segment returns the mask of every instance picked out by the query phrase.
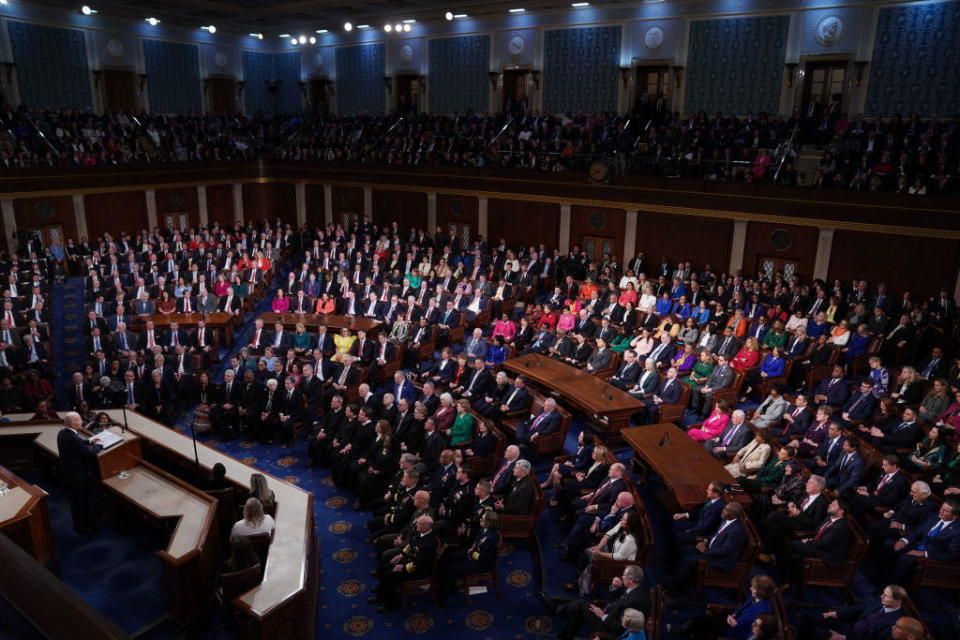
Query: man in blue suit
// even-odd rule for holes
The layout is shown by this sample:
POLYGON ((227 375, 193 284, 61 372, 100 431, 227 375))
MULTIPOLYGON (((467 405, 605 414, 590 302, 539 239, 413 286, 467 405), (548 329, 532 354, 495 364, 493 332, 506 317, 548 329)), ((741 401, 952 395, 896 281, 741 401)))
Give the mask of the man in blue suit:
POLYGON ((783 350, 783 358, 788 359, 799 358, 805 354, 809 342, 804 329, 798 329, 793 336, 786 344, 783 350))
POLYGON ((716 530, 720 523, 722 511, 725 504, 724 498, 725 490, 718 482, 711 482, 708 486, 706 492, 706 500, 694 514, 687 512, 674 514, 673 521, 674 539, 677 547, 693 545, 699 537, 703 537, 716 530))
POLYGON ((57 434, 57 445, 60 464, 61 480, 68 489, 70 496, 70 505, 74 528, 77 533, 86 534, 93 529, 89 517, 91 493, 94 484, 91 478, 97 465, 97 452, 101 447, 90 443, 78 434, 83 421, 77 412, 70 412, 65 415, 63 428, 57 434))
POLYGON ((844 377, 844 369, 842 365, 834 365, 831 376, 820 381, 814 391, 814 403, 818 405, 823 404, 836 408, 843 406, 847 399, 849 394, 848 382, 844 377))
POLYGON ((863 421, 872 416, 877 403, 877 399, 873 394, 873 381, 866 379, 860 382, 859 390, 850 396, 846 403, 843 405, 842 414, 843 419, 848 422, 853 421, 863 421))
POLYGON ((556 432, 560 427, 562 418, 557 408, 556 399, 549 397, 544 400, 542 411, 535 416, 531 416, 530 420, 519 423, 516 429, 516 436, 517 442, 524 454, 524 458, 532 460, 532 456, 528 455, 530 447, 537 438, 556 432))
POLYGON ((464 351, 471 359, 479 357, 486 360, 488 346, 483 337, 483 331, 479 328, 475 328, 471 337, 466 340, 464 347, 464 351))
POLYGON ((891 629, 904 614, 903 603, 909 599, 905 589, 895 584, 890 584, 883 590, 879 602, 872 600, 863 605, 856 605, 809 616, 803 620, 796 637, 801 638, 813 638, 820 640, 836 637, 852 640, 883 640, 891 638, 891 629))
POLYGON ((947 562, 955 562, 960 559, 960 524, 957 520, 960 515, 960 502, 953 497, 943 502, 937 515, 929 519, 908 536, 900 538, 888 548, 893 551, 896 562, 891 575, 891 580, 899 585, 908 583, 918 558, 926 558, 947 562))
POLYGON ((851 513, 858 518, 866 514, 875 515, 876 511, 884 512, 896 505, 909 494, 910 481, 901 471, 898 457, 894 455, 886 455, 881 462, 881 473, 873 487, 858 486, 855 492, 851 489, 847 497, 851 504, 851 513))
POLYGON ((865 468, 865 463, 859 452, 859 441, 851 438, 843 441, 842 452, 827 469, 824 477, 828 489, 838 492, 852 492, 859 484, 863 476, 865 468))
POLYGON ((697 543, 694 548, 687 547, 682 553, 676 567, 674 577, 665 583, 669 590, 676 591, 681 589, 693 574, 700 560, 703 560, 717 571, 728 572, 734 569, 738 561, 747 538, 746 528, 742 521, 744 514, 743 508, 738 503, 730 502, 723 506, 720 524, 709 536, 697 543))
POLYGON ((682 391, 682 384, 677 379, 677 369, 671 366, 666 372, 666 376, 660 383, 656 392, 652 396, 642 399, 646 406, 646 424, 651 424, 656 422, 657 414, 661 405, 676 404, 680 399, 682 391))
POLYGON ((406 374, 402 371, 396 371, 394 376, 392 392, 396 400, 405 399, 413 406, 417 399, 417 390, 411 382, 407 380, 406 374))

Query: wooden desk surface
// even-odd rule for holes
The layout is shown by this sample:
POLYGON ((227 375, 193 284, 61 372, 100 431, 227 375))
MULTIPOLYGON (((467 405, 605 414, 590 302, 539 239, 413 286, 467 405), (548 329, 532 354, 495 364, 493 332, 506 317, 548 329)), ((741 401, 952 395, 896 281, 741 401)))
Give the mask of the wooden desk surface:
POLYGON ((350 329, 353 333, 363 328, 373 338, 383 323, 379 321, 363 317, 328 314, 307 314, 266 312, 258 316, 264 323, 265 327, 271 328, 277 322, 283 323, 285 327, 292 327, 301 322, 308 328, 324 325, 337 332, 344 328, 350 329))
MULTIPOLYGON (((25 435, 36 434, 35 442, 42 448, 53 455, 59 457, 57 442, 57 435, 63 427, 62 422, 53 423, 35 422, 24 423, 19 421, 9 423, 0 423, 0 435, 6 436, 15 435, 25 435)), ((127 428, 126 433, 118 426, 112 426, 108 430, 122 437, 125 442, 130 442, 138 439, 138 435, 127 428)), ((103 456, 112 453, 115 447, 123 446, 118 444, 113 447, 99 452, 97 456, 103 456)))
POLYGON ((7 483, 8 491, 0 497, 0 528, 6 522, 25 513, 25 509, 48 495, 44 490, 22 479, 4 466, 0 465, 0 481, 7 483))
POLYGON ((504 362, 502 367, 516 374, 523 375, 529 379, 558 392, 589 412, 601 416, 613 412, 637 412, 644 408, 645 404, 597 377, 574 367, 539 354, 527 354, 504 362))
POLYGON ((196 327, 199 320, 204 319, 210 329, 218 329, 235 322, 235 315, 225 312, 216 312, 208 314, 195 312, 188 314, 183 313, 161 314, 154 314, 148 317, 136 316, 131 317, 131 330, 141 330, 144 326, 147 319, 152 320, 157 328, 168 328, 172 322, 177 322, 181 328, 189 328, 196 327))
MULTIPOLYGON (((239 598, 252 614, 262 618, 269 610, 280 605, 306 587, 308 568, 306 563, 317 560, 309 556, 313 533, 312 510, 312 495, 296 486, 264 473, 269 487, 274 491, 277 504, 274 535, 262 583, 239 598)), ((128 431, 132 430, 142 437, 168 449, 187 459, 193 459, 193 444, 190 438, 135 412, 119 409, 105 411, 117 422, 126 420, 128 431)), ((210 470, 218 461, 225 466, 227 478, 238 485, 249 488, 250 474, 261 471, 202 443, 197 443, 201 467, 210 470)))
MULTIPOLYGON (((704 502, 706 488, 711 481, 718 481, 725 484, 732 484, 736 482, 722 464, 703 448, 702 444, 695 441, 672 422, 625 428, 620 432, 623 438, 663 481, 674 494, 681 509, 688 510, 704 502), (670 444, 659 446, 666 433, 670 444)), ((742 504, 748 504, 751 500, 747 494, 737 494, 734 499, 742 504)))
POLYGON ((145 467, 137 466, 128 470, 128 477, 122 479, 119 475, 103 480, 106 485, 152 515, 157 518, 180 518, 167 548, 167 553, 175 559, 179 559, 200 547, 204 542, 207 532, 206 525, 215 510, 215 503, 204 499, 194 493, 145 467))

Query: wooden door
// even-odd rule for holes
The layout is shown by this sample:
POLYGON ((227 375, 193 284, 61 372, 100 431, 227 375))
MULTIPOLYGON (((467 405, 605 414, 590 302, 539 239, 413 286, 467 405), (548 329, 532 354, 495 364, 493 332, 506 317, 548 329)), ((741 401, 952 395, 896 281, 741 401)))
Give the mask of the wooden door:
POLYGON ((210 100, 210 109, 215 113, 232 113, 236 112, 236 81, 232 78, 215 78, 209 78, 210 100))
POLYGON ((421 84, 419 78, 416 74, 401 74, 396 77, 396 107, 399 114, 418 113, 418 100, 421 84))
POLYGON ((526 111, 528 105, 527 84, 527 70, 508 70, 503 72, 503 108, 505 113, 519 115, 526 111))
POLYGON ((635 68, 635 84, 634 101, 635 111, 642 116, 649 119, 656 110, 658 99, 666 99, 669 93, 669 67, 664 65, 655 66, 639 66, 635 68))
POLYGON ((309 94, 313 115, 318 116, 324 116, 329 114, 329 105, 327 97, 329 80, 317 78, 311 78, 309 86, 309 94))
POLYGON ((786 282, 792 282, 800 273, 800 263, 797 259, 766 256, 758 256, 757 263, 758 265, 759 277, 772 281, 777 274, 781 274, 786 282))
POLYGON ((591 261, 598 264, 602 263, 606 256, 614 256, 614 249, 615 243, 613 238, 609 237, 584 235, 582 238, 582 246, 591 261))
POLYGON ((805 66, 804 72, 803 103, 805 111, 813 103, 819 104, 825 109, 834 101, 838 102, 842 111, 846 97, 846 81, 848 76, 847 61, 808 62, 805 66))
POLYGON ((452 222, 448 224, 452 247, 456 250, 461 250, 471 246, 472 238, 472 225, 464 223, 452 222))
POLYGON ((129 113, 136 112, 133 70, 103 69, 102 75, 104 106, 107 111, 124 111, 129 113))

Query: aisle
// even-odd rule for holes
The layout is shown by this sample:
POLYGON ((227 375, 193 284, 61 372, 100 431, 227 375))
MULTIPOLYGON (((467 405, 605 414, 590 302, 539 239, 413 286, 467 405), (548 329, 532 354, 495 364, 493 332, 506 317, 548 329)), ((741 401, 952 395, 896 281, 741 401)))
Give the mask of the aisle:
POLYGON ((82 370, 86 363, 85 353, 85 337, 82 330, 82 324, 85 316, 84 283, 82 277, 71 277, 64 283, 54 284, 52 299, 51 336, 55 376, 54 385, 56 402, 55 406, 58 411, 64 411, 70 409, 70 400, 65 396, 73 373, 82 370))

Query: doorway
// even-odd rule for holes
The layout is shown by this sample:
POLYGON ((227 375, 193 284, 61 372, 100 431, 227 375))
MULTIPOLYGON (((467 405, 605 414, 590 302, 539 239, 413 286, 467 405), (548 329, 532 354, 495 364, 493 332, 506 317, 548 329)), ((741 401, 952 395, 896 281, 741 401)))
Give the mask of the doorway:
POLYGON ((584 235, 582 238, 582 246, 590 261, 601 265, 606 256, 614 257, 614 239, 610 237, 584 235))
POLYGON ((528 109, 529 97, 527 93, 527 79, 528 71, 524 69, 514 70, 505 70, 503 73, 503 105, 504 113, 515 115, 521 115, 528 109))
POLYGON ((847 97, 845 89, 848 75, 848 62, 844 60, 807 62, 804 70, 803 103, 805 112, 818 114, 829 113, 831 106, 838 112, 844 111, 847 97), (810 105, 815 105, 812 111, 810 105))
POLYGON ((401 115, 418 113, 418 99, 421 87, 421 83, 418 74, 398 74, 396 77, 396 110, 401 115))
POLYGON ((451 244, 454 251, 461 250, 471 246, 472 240, 472 225, 463 223, 449 223, 449 232, 451 240, 451 244))
POLYGON ((209 78, 210 98, 210 108, 213 113, 234 113, 236 110, 236 83, 233 78, 215 77, 209 78))
POLYGON ((49 247, 55 244, 59 244, 61 246, 65 246, 64 231, 63 225, 57 224, 52 224, 48 225, 43 225, 40 229, 44 246, 49 247))
POLYGON ((329 80, 321 78, 311 78, 309 86, 309 98, 312 110, 313 116, 325 116, 329 114, 329 104, 327 100, 329 80))
POLYGON ((800 273, 800 261, 789 258, 782 258, 767 256, 758 256, 757 260, 759 277, 773 281, 777 273, 782 274, 783 278, 786 282, 792 282, 800 273))
POLYGON ((634 110, 644 121, 651 120, 659 121, 669 109, 669 67, 665 65, 657 65, 653 66, 635 66, 635 78, 634 110))
POLYGON ((104 108, 109 111, 121 111, 132 113, 136 111, 136 104, 133 71, 128 69, 103 69, 102 74, 104 108))

